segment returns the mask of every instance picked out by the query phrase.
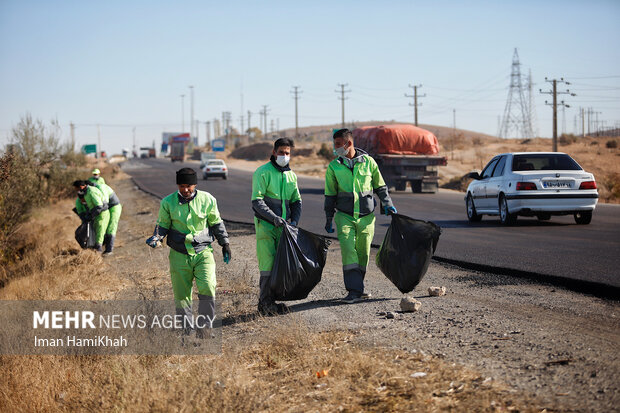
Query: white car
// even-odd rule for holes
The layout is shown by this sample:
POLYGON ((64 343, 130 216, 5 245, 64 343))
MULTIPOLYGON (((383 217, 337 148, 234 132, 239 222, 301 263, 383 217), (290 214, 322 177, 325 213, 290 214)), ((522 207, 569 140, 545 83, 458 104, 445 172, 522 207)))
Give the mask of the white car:
POLYGON ((203 179, 206 180, 210 177, 214 177, 216 176, 221 177, 226 180, 228 176, 228 168, 223 160, 215 159, 211 159, 213 160, 208 160, 202 170, 203 174, 203 179))
POLYGON ((488 163, 481 173, 471 172, 468 177, 475 179, 469 184, 465 199, 468 221, 473 222, 481 221, 482 215, 499 215, 502 224, 510 225, 515 223, 518 215, 527 216, 535 216, 540 220, 548 220, 553 215, 573 215, 577 224, 590 224, 598 199, 598 192, 594 176, 586 171, 567 154, 556 152, 516 152, 497 155, 488 163))

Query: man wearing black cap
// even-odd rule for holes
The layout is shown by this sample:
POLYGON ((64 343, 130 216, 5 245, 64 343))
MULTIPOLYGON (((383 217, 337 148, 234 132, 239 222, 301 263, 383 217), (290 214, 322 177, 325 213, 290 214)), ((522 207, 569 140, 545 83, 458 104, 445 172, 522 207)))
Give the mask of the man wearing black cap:
MULTIPOLYGON (((210 193, 196 190, 197 180, 196 172, 190 168, 183 168, 176 172, 176 182, 178 186, 178 192, 170 194, 161 201, 158 219, 153 236, 147 239, 147 244, 153 248, 159 246, 163 238, 167 236, 167 244, 170 248, 169 257, 171 278, 177 313, 189 320, 193 320, 191 305, 192 301, 192 284, 195 279, 200 301, 198 311, 205 319, 213 320, 215 315, 215 297, 216 277, 212 243, 216 238, 222 249, 224 260, 227 264, 231 258, 228 235, 218 210, 216 200, 210 193)), ((199 328, 198 332, 202 335, 203 329, 199 328)), ((191 330, 186 327, 186 333, 191 330)))

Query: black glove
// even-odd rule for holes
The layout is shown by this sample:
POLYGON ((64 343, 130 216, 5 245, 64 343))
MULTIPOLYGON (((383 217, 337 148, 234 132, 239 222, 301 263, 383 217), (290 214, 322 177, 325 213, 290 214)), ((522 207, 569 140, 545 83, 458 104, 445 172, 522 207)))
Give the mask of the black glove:
POLYGON ((222 250, 223 258, 224 261, 227 265, 230 261, 232 256, 230 247, 228 243, 222 246, 222 250))
POLYGON ((286 222, 283 218, 279 217, 275 217, 273 225, 276 227, 283 227, 286 223, 286 222))

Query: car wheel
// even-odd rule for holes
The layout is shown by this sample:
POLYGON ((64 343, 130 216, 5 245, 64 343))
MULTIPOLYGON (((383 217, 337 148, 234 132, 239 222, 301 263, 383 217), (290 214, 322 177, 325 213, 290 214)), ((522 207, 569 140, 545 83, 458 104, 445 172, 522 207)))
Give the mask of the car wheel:
POLYGON ((203 180, 207 180, 207 178, 208 178, 206 174, 203 174, 203 180))
POLYGON ((482 219, 482 215, 478 215, 476 212, 475 206, 471 194, 468 194, 466 201, 466 208, 468 220, 471 222, 478 222, 482 219))
POLYGON ((581 211, 574 214, 574 218, 576 223, 580 225, 585 225, 590 224, 590 223, 592 219, 592 211, 581 211))
POLYGON ((500 222, 504 225, 513 225, 517 219, 517 215, 510 213, 507 205, 507 201, 504 195, 502 193, 499 200, 500 218, 500 222))
POLYGON ((227 180, 227 175, 224 175, 223 178, 225 180, 227 180))
POLYGON ((551 218, 551 214, 544 213, 546 214, 539 214, 537 215, 537 219, 543 221, 552 219, 551 218))

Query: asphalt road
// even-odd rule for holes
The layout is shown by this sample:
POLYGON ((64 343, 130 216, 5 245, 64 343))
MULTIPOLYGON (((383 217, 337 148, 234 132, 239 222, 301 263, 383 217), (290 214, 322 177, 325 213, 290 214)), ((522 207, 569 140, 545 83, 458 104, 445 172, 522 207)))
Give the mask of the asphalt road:
MULTIPOLYGON (((519 217, 516 226, 505 227, 500 224, 498 217, 484 217, 480 223, 470 224, 466 218, 463 194, 452 191, 441 191, 436 194, 413 194, 409 192, 392 192, 392 198, 399 213, 415 218, 434 222, 442 228, 442 234, 435 254, 436 258, 482 266, 486 269, 493 268, 582 282, 606 285, 616 289, 620 287, 620 205, 598 204, 591 225, 576 225, 572 216, 554 217, 549 221, 542 222, 534 218, 519 217)), ((199 179, 198 188, 212 193, 217 199, 221 215, 224 219, 241 222, 254 222, 250 199, 252 171, 231 168, 228 179, 213 178, 206 181, 199 179)), ((177 190, 174 172, 182 167, 191 167, 198 170, 198 163, 173 163, 166 159, 141 159, 128 162, 123 165, 123 170, 132 176, 140 188, 157 196, 163 197, 177 190)), ((303 210, 300 226, 315 233, 326 235, 324 230, 323 195, 323 179, 299 176, 298 182, 303 201, 303 210)), ((378 214, 378 208, 374 243, 380 244, 389 225, 390 218, 378 214)))

